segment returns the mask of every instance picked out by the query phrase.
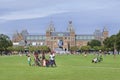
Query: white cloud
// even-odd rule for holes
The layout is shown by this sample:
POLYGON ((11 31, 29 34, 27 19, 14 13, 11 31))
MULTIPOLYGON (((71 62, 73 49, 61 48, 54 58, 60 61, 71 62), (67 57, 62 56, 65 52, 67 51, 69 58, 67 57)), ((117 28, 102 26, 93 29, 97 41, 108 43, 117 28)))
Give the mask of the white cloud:
POLYGON ((3 20, 13 20, 26 19, 30 19, 35 18, 44 17, 54 14, 64 13, 68 11, 60 10, 54 10, 56 9, 50 10, 49 9, 47 10, 34 9, 32 10, 20 11, 12 12, 6 15, 0 16, 0 19, 3 20))
POLYGON ((104 9, 110 9, 114 7, 118 8, 117 7, 118 4, 119 6, 119 1, 111 0, 112 1, 106 0, 102 0, 98 1, 94 0, 90 1, 92 0, 83 0, 85 1, 79 0, 51 0, 53 1, 47 0, 0 0, 0 10, 2 9, 4 14, 0 15, 1 22, 3 20, 12 20, 25 19, 29 19, 41 17, 45 17, 53 14, 57 14, 67 12, 76 12, 87 11, 92 10, 94 12, 95 10, 104 9), (5 11, 3 10, 6 9, 5 11))

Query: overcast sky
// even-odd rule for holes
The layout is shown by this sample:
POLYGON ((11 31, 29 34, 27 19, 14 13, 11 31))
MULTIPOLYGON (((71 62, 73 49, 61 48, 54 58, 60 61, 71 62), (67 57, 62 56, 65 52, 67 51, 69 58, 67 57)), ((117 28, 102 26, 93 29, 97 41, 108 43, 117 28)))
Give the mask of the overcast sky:
POLYGON ((50 22, 53 21, 55 27, 58 32, 65 32, 68 26, 68 21, 72 21, 76 32, 76 34, 94 34, 92 33, 96 30, 94 29, 101 29, 101 32, 104 27, 107 27, 109 31, 110 35, 117 34, 120 29, 120 0, 0 0, 0 33, 11 35, 17 31, 19 32, 24 29, 27 29, 29 33, 34 34, 44 34, 50 22))

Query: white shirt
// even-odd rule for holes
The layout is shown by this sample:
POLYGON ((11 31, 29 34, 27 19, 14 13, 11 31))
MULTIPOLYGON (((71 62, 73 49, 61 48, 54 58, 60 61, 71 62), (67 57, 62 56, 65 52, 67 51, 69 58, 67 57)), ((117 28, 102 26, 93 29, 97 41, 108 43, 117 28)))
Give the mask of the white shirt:
POLYGON ((28 57, 28 61, 31 61, 31 59, 32 58, 28 57))
POLYGON ((55 55, 54 57, 54 55, 50 55, 50 60, 54 60, 55 55))

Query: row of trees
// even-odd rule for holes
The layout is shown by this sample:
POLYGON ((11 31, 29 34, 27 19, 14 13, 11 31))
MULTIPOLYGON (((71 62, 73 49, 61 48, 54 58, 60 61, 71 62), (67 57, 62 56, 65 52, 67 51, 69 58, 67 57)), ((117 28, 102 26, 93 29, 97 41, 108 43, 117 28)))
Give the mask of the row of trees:
POLYGON ((116 49, 119 53, 120 49, 120 30, 119 33, 118 33, 115 35, 113 35, 107 38, 103 41, 105 48, 106 48, 113 51, 116 49))
POLYGON ((40 51, 49 52, 50 50, 50 48, 46 46, 13 46, 13 44, 9 37, 7 35, 1 34, 0 35, 0 52, 1 56, 3 52, 6 54, 7 54, 12 51, 13 52, 17 52, 22 51, 22 52, 26 51, 30 50, 29 51, 33 52, 34 51, 38 51, 36 50, 40 51))
MULTIPOLYGON (((89 42, 88 42, 87 46, 83 46, 79 48, 80 47, 75 46, 71 47, 70 48, 71 51, 84 50, 82 51, 93 50, 104 50, 111 51, 109 50, 114 51, 112 50, 117 49, 117 51, 120 51, 120 44, 119 46, 120 42, 120 32, 115 35, 113 35, 105 39, 103 42, 104 45, 101 45, 101 42, 97 40, 93 40, 89 42)), ((19 50, 24 51, 26 49, 29 49, 29 51, 33 51, 37 50, 46 51, 46 52, 50 51, 50 48, 46 46, 36 46, 38 47, 29 46, 26 48, 24 46, 20 46, 14 47, 11 40, 10 39, 7 35, 1 34, 0 35, 0 52, 1 50, 0 54, 2 51, 8 50, 13 51, 21 51, 19 50)))
POLYGON ((7 50, 12 51, 19 51, 17 52, 22 51, 27 51, 25 52, 30 51, 31 52, 36 51, 40 51, 49 52, 50 50, 50 48, 46 46, 10 46, 12 47, 8 47, 7 50))
POLYGON ((119 54, 120 48, 120 30, 119 33, 118 33, 115 35, 113 35, 105 39, 101 45, 101 42, 97 40, 93 40, 89 42, 88 42, 87 46, 83 46, 79 48, 80 47, 74 46, 70 48, 71 51, 75 51, 79 49, 80 50, 85 51, 92 50, 99 51, 97 50, 108 51, 113 51, 114 53, 115 48, 118 52, 119 54), (103 44, 103 45, 102 46, 102 44, 103 44))
POLYGON ((74 46, 70 48, 71 51, 75 51, 79 50, 84 51, 89 51, 92 50, 90 51, 96 50, 94 51, 103 50, 105 49, 104 46, 102 46, 100 41, 96 40, 90 40, 92 41, 88 42, 87 46, 84 46, 80 47, 74 46))

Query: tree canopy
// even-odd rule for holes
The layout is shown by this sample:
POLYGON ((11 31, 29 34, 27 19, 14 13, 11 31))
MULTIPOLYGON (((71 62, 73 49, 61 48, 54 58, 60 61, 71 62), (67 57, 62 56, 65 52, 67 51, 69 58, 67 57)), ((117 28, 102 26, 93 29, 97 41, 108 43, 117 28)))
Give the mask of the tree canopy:
POLYGON ((69 48, 71 49, 69 50, 73 51, 77 51, 79 48, 77 46, 73 46, 69 48))
POLYGON ((0 50, 5 50, 9 47, 13 45, 12 42, 8 36, 3 34, 0 34, 0 50))
POLYGON ((119 46, 120 42, 120 30, 119 33, 118 33, 115 35, 113 35, 107 38, 103 41, 104 45, 106 48, 111 48, 109 49, 114 50, 115 47, 119 52, 120 48, 120 44, 119 46))
POLYGON ((90 50, 91 47, 89 46, 83 46, 82 45, 81 50, 86 51, 90 50))
POLYGON ((97 40, 93 40, 89 42, 88 41, 88 46, 91 46, 93 48, 95 46, 101 46, 101 42, 97 40))

